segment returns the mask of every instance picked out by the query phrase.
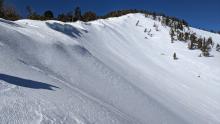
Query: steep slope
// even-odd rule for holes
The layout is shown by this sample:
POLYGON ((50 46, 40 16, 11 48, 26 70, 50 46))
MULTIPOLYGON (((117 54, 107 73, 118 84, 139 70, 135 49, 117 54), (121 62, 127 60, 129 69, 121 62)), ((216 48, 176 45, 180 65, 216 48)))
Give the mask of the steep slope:
MULTIPOLYGON (((173 44, 171 44, 169 32, 169 27, 163 27, 160 23, 149 18, 145 18, 143 14, 129 14, 121 17, 95 21, 87 23, 80 22, 74 23, 63 23, 55 21, 40 22, 42 21, 21 20, 15 22, 11 22, 4 20, 0 20, 0 115, 0 123, 22 123, 26 124, 33 123, 51 123, 60 124, 64 123, 85 124, 126 124, 167 123, 171 124, 182 123, 220 123, 220 93, 219 89, 220 85, 220 68, 220 53, 214 50, 210 53, 215 57, 198 57, 200 50, 188 50, 185 43, 177 41, 173 44), (146 28, 151 31, 152 37, 148 36, 144 31, 146 28), (179 59, 174 61, 172 56, 175 51, 179 59), (159 24, 159 32, 153 27, 154 23, 159 24), (140 23, 136 26, 137 19, 140 23)), ((220 35, 214 34, 196 29, 190 28, 195 32, 206 37, 212 36, 214 42, 220 42, 220 35)))

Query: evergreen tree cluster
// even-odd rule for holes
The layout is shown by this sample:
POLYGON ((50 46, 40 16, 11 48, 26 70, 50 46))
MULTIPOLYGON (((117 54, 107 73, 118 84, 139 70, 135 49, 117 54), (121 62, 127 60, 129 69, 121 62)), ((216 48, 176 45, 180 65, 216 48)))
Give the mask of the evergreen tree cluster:
MULTIPOLYGON (((188 48, 192 50, 193 49, 200 49, 202 53, 203 56, 210 56, 210 52, 212 49, 214 45, 214 43, 211 37, 210 36, 207 40, 205 37, 203 39, 200 35, 199 37, 195 34, 197 33, 189 32, 189 30, 184 30, 184 27, 182 31, 178 26, 178 25, 180 24, 176 23, 177 24, 178 24, 177 26, 173 25, 172 25, 170 29, 171 43, 174 43, 174 41, 181 41, 188 42, 188 48)), ((217 51, 217 47, 216 45, 216 49, 217 51)), ((185 27, 185 25, 182 26, 185 27)))
POLYGON ((176 18, 177 17, 173 17, 165 16, 166 15, 162 16, 161 22, 163 24, 161 25, 168 26, 177 30, 178 29, 182 31, 183 31, 185 26, 186 27, 188 28, 189 25, 188 24, 185 20, 176 18))
POLYGON ((3 18, 9 20, 16 20, 20 19, 20 16, 19 15, 13 7, 9 6, 4 6, 4 0, 0 0, 0 18, 3 18))
POLYGON ((200 49, 202 52, 203 56, 207 56, 211 55, 209 53, 213 47, 214 45, 214 43, 211 37, 210 36, 207 40, 204 36, 204 38, 200 37, 197 37, 195 33, 191 34, 189 34, 188 48, 192 50, 193 49, 200 49))
POLYGON ((56 17, 54 17, 54 15, 52 11, 50 10, 45 11, 43 15, 38 14, 32 10, 32 8, 28 6, 27 9, 28 14, 27 18, 29 19, 36 20, 56 20, 64 22, 74 22, 79 20, 87 22, 88 21, 96 20, 98 18, 96 14, 97 13, 95 13, 91 11, 85 12, 82 16, 81 11, 80 7, 76 7, 74 11, 71 11, 66 13, 62 13, 60 14, 56 17))
POLYGON ((199 37, 195 34, 197 33, 189 32, 188 23, 183 20, 179 20, 175 18, 169 18, 163 17, 161 23, 165 26, 169 26, 170 28, 171 43, 174 43, 174 41, 181 41, 188 42, 188 48, 192 50, 193 49, 200 49, 202 52, 203 56, 210 56, 209 52, 210 52, 214 45, 214 43, 211 37, 210 36, 207 40, 205 37, 203 39, 201 36, 199 37))

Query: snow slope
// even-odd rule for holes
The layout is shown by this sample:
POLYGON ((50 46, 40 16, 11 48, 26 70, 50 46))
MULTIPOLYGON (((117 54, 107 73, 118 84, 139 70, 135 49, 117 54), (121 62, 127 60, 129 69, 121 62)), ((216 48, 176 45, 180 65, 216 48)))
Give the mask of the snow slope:
MULTIPOLYGON (((169 27, 163 27, 160 23, 149 18, 145 18, 143 14, 129 14, 121 17, 113 18, 85 23, 84 22, 68 23, 64 23, 56 21, 45 21, 21 20, 14 22, 7 21, 2 19, 0 21, 0 123, 3 124, 105 124, 174 124, 188 123, 193 124, 197 123, 202 124, 220 124, 220 52, 213 50, 210 54, 214 57, 198 57, 200 50, 187 50, 187 44, 179 41, 171 44, 169 32, 169 27), (145 28, 152 31, 153 36, 151 37, 144 33, 145 28), (174 61, 172 56, 175 51, 179 59, 174 61), (154 23, 159 25, 159 31, 155 31, 154 23), (140 22, 137 26, 135 25, 138 19, 140 22)), ((211 36, 216 43, 220 43, 220 35, 215 34, 192 28, 191 29, 199 35, 207 37, 211 36)))

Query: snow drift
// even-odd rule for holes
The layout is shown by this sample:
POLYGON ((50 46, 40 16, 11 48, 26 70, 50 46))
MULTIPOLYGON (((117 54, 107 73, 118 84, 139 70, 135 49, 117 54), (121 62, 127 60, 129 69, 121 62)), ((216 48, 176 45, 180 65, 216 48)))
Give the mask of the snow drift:
MULTIPOLYGON (((198 57, 200 50, 188 50, 186 43, 178 41, 172 44, 169 33, 170 28, 162 26, 160 23, 149 18, 145 18, 143 14, 129 14, 121 17, 112 18, 90 22, 63 23, 56 21, 45 21, 21 20, 14 22, 1 19, 0 22, 0 123, 23 124, 89 124, 158 124, 165 123, 169 124, 192 123, 196 123, 205 124, 210 123, 214 124, 220 123, 220 59, 220 52, 213 50, 210 57, 198 57), (151 29, 152 37, 146 35, 145 28, 151 29), (175 51, 179 60, 173 60, 172 56, 175 51), (159 32, 153 27, 154 23, 158 25, 159 32), (136 26, 137 19, 141 22, 136 26)), ((190 29, 200 35, 207 37, 211 36, 216 44, 220 42, 220 35, 211 33, 193 28, 190 29)))

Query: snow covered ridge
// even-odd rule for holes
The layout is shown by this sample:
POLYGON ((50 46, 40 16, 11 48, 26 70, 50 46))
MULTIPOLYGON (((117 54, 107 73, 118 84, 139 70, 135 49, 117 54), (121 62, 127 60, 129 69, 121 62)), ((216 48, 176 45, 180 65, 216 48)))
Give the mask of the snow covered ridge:
MULTIPOLYGON (((171 44, 170 27, 162 26, 160 22, 147 18, 142 14, 129 14, 124 16, 89 22, 64 23, 56 21, 43 21, 21 20, 13 22, 1 19, 0 22, 0 124, 148 124, 161 124, 165 123, 172 124, 208 124, 220 124, 220 52, 215 50, 210 51, 210 57, 197 57, 202 52, 196 49, 189 50, 186 43, 177 41, 171 44), (172 59, 175 51, 177 60, 172 59)), ((212 37, 213 42, 220 43, 220 35, 215 34, 193 28, 189 29, 202 37, 212 37)))

